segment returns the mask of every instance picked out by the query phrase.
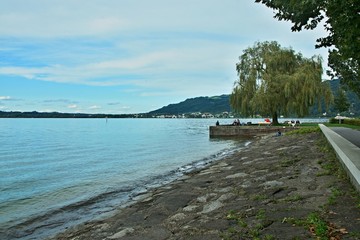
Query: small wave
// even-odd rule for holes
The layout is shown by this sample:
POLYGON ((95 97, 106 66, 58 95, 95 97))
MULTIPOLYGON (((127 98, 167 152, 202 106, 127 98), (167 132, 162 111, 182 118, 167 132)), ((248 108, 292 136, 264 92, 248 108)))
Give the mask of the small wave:
POLYGON ((0 235, 1 239, 11 239, 15 238, 28 239, 36 239, 41 238, 58 233, 58 232, 63 231, 67 228, 90 220, 94 220, 102 217, 102 216, 115 210, 114 206, 122 204, 129 200, 129 193, 134 192, 134 187, 128 186, 119 189, 106 192, 93 196, 88 199, 72 203, 68 205, 55 209, 49 211, 40 215, 33 215, 21 222, 15 223, 8 223, 8 225, 13 225, 6 230, 0 229, 0 235))

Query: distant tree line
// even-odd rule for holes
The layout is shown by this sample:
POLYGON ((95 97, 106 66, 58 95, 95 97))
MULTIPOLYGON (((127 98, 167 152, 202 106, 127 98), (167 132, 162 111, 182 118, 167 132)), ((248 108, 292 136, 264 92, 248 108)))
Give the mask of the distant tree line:
POLYGON ((35 111, 29 112, 11 111, 7 112, 3 111, 0 111, 0 118, 131 118, 142 117, 142 115, 136 114, 97 114, 75 113, 70 113, 50 112, 39 112, 35 111))

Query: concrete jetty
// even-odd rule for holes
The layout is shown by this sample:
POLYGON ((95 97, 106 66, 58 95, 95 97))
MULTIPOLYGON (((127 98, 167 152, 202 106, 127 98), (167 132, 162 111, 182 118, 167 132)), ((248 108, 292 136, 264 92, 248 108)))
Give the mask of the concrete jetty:
POLYGON ((291 131, 298 128, 299 127, 295 127, 273 126, 269 126, 255 125, 247 126, 249 125, 244 126, 240 125, 221 125, 217 126, 210 126, 209 129, 209 133, 210 137, 239 137, 246 136, 244 137, 262 135, 267 135, 271 133, 277 134, 279 132, 283 133, 289 131, 291 131))

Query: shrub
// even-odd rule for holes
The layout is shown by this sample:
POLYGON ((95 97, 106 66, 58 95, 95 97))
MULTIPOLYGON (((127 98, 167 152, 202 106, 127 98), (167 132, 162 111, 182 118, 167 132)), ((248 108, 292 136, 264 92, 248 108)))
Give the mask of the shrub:
POLYGON ((343 119, 339 120, 340 119, 331 118, 329 121, 329 123, 334 124, 338 124, 340 121, 342 124, 346 124, 360 126, 360 119, 356 118, 343 119))

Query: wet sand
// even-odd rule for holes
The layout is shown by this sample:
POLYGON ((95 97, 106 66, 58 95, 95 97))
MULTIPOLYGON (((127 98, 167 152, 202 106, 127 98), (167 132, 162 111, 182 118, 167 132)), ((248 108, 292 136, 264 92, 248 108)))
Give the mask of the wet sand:
POLYGON ((99 221, 89 222, 67 230, 51 239, 157 239, 313 239, 319 226, 313 221, 316 216, 326 224, 327 236, 333 239, 360 239, 360 199, 341 168, 334 153, 320 132, 300 135, 287 135, 279 137, 267 136, 232 155, 210 165, 204 169, 193 172, 172 183, 140 196, 134 204, 122 209, 115 216, 99 221))

